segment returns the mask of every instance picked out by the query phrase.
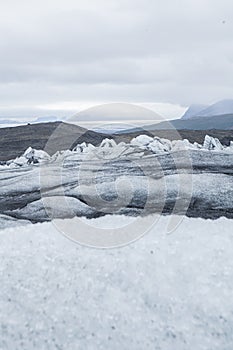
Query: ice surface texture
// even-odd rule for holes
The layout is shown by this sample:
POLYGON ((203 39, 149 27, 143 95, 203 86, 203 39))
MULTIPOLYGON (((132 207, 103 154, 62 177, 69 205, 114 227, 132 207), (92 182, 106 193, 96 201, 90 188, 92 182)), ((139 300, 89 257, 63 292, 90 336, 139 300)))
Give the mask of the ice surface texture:
MULTIPOLYGON (((119 350, 143 350, 233 350, 233 295, 232 291, 233 269, 233 240, 231 222, 224 218, 213 221, 200 219, 186 218, 176 231, 171 235, 164 234, 169 217, 161 217, 155 228, 141 239, 133 244, 120 249, 107 250, 97 250, 76 245, 59 234, 51 223, 28 225, 23 228, 3 230, 0 235, 0 265, 1 277, 0 300, 0 349, 9 350, 52 350, 56 349, 119 350)), ((89 221, 104 225, 106 221, 115 222, 116 216, 106 216, 89 221)), ((130 219, 122 216, 118 219, 121 223, 130 219)))
POLYGON ((123 142, 117 144, 111 139, 105 139, 98 147, 84 143, 76 145, 73 150, 60 151, 50 157, 45 151, 27 149, 21 157, 11 161, 0 167, 0 213, 5 216, 37 222, 48 221, 54 218, 67 218, 77 216, 85 216, 89 218, 110 214, 145 215, 151 213, 176 214, 209 218, 216 218, 222 216, 233 217, 233 144, 227 147, 222 145, 219 140, 207 135, 203 145, 191 143, 187 140, 170 141, 156 137, 152 138, 146 135, 140 135, 127 144, 123 142))

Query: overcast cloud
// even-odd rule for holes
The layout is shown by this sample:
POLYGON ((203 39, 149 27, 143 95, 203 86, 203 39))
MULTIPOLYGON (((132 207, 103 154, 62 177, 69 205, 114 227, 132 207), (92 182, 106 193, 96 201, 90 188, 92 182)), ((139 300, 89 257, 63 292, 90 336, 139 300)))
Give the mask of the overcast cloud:
POLYGON ((92 1, 68 0, 27 1, 9 0, 0 2, 0 115, 7 116, 62 113, 67 114, 98 103, 115 102, 129 102, 151 107, 172 117, 176 117, 185 107, 192 103, 212 103, 220 99, 233 98, 233 5, 231 0, 160 0, 96 0, 92 1))

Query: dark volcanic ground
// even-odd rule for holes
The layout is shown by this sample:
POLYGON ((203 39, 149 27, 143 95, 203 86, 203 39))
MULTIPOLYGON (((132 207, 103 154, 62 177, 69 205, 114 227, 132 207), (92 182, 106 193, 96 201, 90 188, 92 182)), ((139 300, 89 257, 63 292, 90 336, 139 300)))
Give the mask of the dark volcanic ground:
POLYGON ((57 151, 72 148, 73 143, 77 140, 81 143, 86 141, 95 145, 97 145, 107 136, 96 133, 75 125, 61 122, 50 122, 46 123, 31 124, 14 127, 0 128, 0 161, 4 161, 18 157, 30 146, 36 149, 42 150, 46 148, 47 152, 52 155, 57 151), (52 140, 47 147, 48 140, 52 140))

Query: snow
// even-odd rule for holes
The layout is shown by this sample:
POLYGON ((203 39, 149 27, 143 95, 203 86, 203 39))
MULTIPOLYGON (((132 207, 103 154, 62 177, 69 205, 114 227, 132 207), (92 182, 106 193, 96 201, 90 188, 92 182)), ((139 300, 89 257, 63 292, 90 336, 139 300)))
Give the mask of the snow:
MULTIPOLYGON (((232 221, 222 218, 215 221, 185 218, 175 231, 168 235, 166 229, 172 217, 161 217, 155 226, 141 239, 122 248, 106 250, 90 248, 73 243, 58 232, 52 222, 2 230, 0 234, 0 268, 1 274, 0 307, 1 320, 0 349, 44 350, 63 349, 69 350, 82 349, 140 350, 144 349, 179 350, 231 350, 233 346, 233 295, 232 291, 233 269, 233 242, 232 221)), ((111 225, 127 225, 127 220, 133 219, 122 216, 108 216, 93 220, 81 219, 94 226, 103 227, 111 225)), ((137 223, 143 226, 145 218, 141 218, 137 223)))
POLYGON ((18 220, 15 218, 2 214, 0 214, 0 228, 3 229, 11 227, 17 227, 23 225, 23 226, 27 224, 31 224, 31 222, 27 220, 18 220))

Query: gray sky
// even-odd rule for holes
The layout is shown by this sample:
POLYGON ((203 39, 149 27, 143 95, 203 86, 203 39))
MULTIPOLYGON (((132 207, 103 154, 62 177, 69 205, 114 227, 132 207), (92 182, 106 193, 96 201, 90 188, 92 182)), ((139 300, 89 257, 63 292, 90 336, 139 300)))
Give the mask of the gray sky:
POLYGON ((231 0, 114 0, 59 0, 29 0, 9 0, 0 2, 0 116, 21 116, 63 114, 71 115, 75 112, 94 105, 109 102, 124 102, 135 103, 150 108, 171 118, 177 117, 184 111, 184 107, 192 103, 203 103, 208 104, 224 98, 233 98, 233 4, 231 0))

